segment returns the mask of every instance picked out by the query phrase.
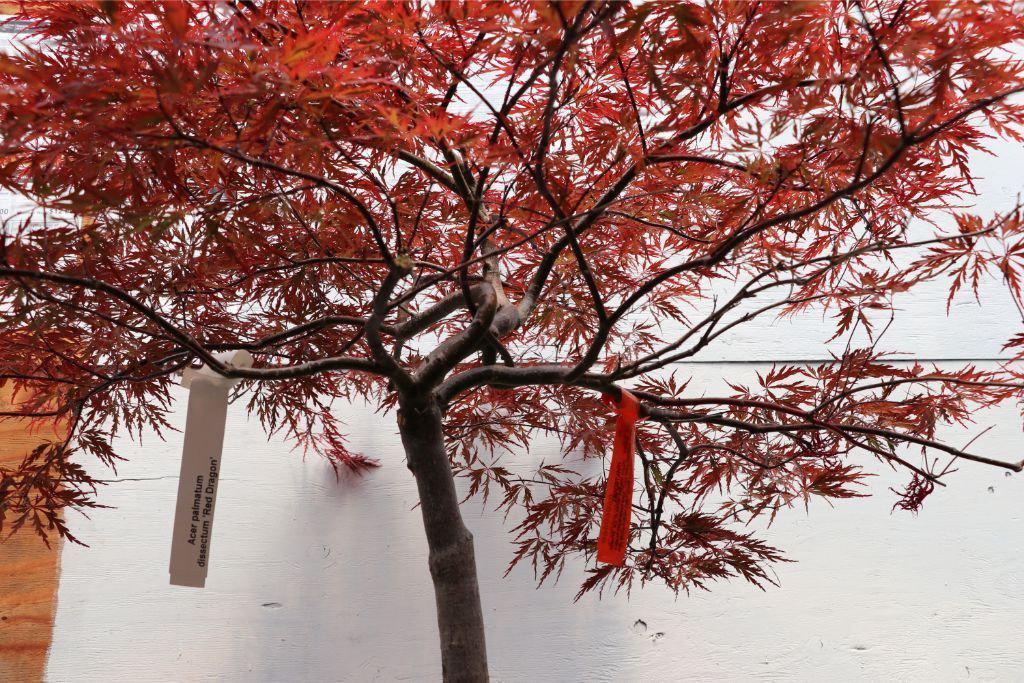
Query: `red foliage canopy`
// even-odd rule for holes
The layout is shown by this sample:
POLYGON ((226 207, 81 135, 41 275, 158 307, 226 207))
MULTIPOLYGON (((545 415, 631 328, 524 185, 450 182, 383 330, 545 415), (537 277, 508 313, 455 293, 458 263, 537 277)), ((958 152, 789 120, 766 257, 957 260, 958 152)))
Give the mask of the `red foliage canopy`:
MULTIPOLYGON (((26 45, 0 62, 0 185, 31 197, 41 208, 7 220, 0 255, 0 368, 3 378, 50 397, 75 424, 72 436, 2 473, 0 515, 44 531, 61 507, 92 505, 92 480, 76 462, 81 453, 113 463, 112 436, 165 424, 175 373, 194 361, 246 379, 238 390, 261 423, 354 468, 369 462, 346 450, 340 424, 329 410, 334 399, 364 398, 387 408, 420 395, 443 406, 451 460, 475 493, 497 492, 502 506, 522 514, 514 562, 527 560, 546 578, 571 555, 593 556, 604 479, 577 475, 566 462, 542 464, 534 473, 508 472, 494 458, 502 448, 526 448, 541 432, 558 435, 567 454, 598 458, 609 441, 609 415, 598 396, 628 385, 644 404, 638 452, 642 462, 627 566, 598 568, 582 589, 659 578, 678 591, 730 574, 763 583, 778 551, 732 525, 809 499, 857 496, 864 462, 875 458, 908 471, 910 482, 897 505, 915 510, 958 459, 1022 469, 936 441, 940 425, 966 423, 976 408, 1024 396, 1017 371, 950 370, 893 364, 871 348, 853 349, 818 367, 775 367, 755 385, 713 397, 687 385, 680 365, 751 319, 818 308, 836 316, 824 339, 870 322, 869 312, 892 310, 892 296, 935 278, 950 278, 951 292, 996 272, 1019 294, 1023 235, 1020 212, 942 221, 974 193, 968 155, 996 135, 1021 141, 1024 20, 1011 2, 918 1, 642 3, 388 3, 238 2, 27 3, 26 45), (252 370, 225 368, 210 352, 245 347, 258 359, 252 370), (935 224, 924 238, 909 233, 923 218, 935 224)), ((19 413, 49 414, 52 408, 28 403, 19 413)))

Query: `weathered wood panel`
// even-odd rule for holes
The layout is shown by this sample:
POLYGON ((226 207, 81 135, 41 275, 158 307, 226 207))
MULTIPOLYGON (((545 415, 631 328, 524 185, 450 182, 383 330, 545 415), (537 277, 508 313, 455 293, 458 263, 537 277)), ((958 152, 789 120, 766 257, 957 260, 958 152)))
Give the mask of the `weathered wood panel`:
MULTIPOLYGON (((25 682, 41 680, 51 639, 56 603, 59 571, 60 543, 54 537, 49 548, 31 531, 27 530, 0 541, 0 681, 25 682)), ((21 419, 1 418, 0 423, 0 468, 14 468, 39 444, 59 437, 53 424, 21 419)), ((0 387, 0 410, 11 410, 12 394, 10 387, 0 387)))

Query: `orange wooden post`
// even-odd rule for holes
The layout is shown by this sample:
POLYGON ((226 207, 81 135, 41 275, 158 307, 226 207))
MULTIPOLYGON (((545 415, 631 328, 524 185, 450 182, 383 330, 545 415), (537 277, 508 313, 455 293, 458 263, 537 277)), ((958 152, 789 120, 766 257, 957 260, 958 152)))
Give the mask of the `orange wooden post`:
MULTIPOLYGON (((24 529, 10 537, 0 536, 0 681, 34 682, 43 680, 48 651, 51 643, 58 588, 61 540, 57 534, 51 535, 49 548, 32 531, 24 529)), ((42 443, 66 438, 58 421, 0 418, 0 468, 16 468, 33 449, 42 443)), ((12 387, 0 384, 0 411, 17 409, 14 403, 23 400, 14 396, 12 387)), ((0 18, 22 12, 21 1, 0 0, 0 18)))
MULTIPOLYGON (((7 538, 0 537, 0 681, 34 682, 42 681, 51 640, 57 597, 61 540, 56 535, 52 535, 49 548, 32 531, 24 531, 7 538)), ((0 418, 0 468, 15 468, 40 443, 62 438, 57 422, 9 418, 0 418)), ((0 410, 14 410, 12 387, 0 385, 0 410)), ((20 12, 20 2, 0 1, 0 17, 20 12)))
MULTIPOLYGON (((54 535, 49 549, 30 529, 0 540, 0 681, 24 682, 41 681, 52 636, 59 575, 60 540, 54 535)), ((16 468, 25 456, 41 443, 61 438, 56 421, 48 422, 14 418, 0 418, 0 468, 16 468)), ((9 386, 0 386, 0 410, 12 410, 12 392, 9 386)))

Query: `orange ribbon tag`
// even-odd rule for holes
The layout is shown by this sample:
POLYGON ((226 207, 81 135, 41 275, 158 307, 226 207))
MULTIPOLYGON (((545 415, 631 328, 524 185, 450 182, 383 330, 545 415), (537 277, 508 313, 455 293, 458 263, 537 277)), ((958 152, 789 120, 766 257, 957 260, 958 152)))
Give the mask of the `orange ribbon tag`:
POLYGON ((604 503, 597 546, 597 561, 621 567, 624 563, 629 537, 634 480, 634 458, 636 422, 639 418, 639 403, 636 397, 626 390, 621 390, 621 397, 617 403, 607 395, 603 397, 606 402, 616 407, 617 413, 613 453, 607 479, 604 503))

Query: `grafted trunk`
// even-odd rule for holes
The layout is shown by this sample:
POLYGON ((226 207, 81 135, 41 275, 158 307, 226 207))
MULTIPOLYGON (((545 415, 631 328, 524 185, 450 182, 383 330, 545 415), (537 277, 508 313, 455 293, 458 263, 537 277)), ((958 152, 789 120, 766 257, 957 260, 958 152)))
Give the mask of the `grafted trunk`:
POLYGON ((409 468, 415 476, 420 499, 420 506, 429 548, 429 566, 435 594, 444 680, 454 682, 479 682, 488 680, 488 673, 484 629, 472 536, 462 521, 451 468, 444 447, 441 412, 435 402, 425 399, 421 401, 404 401, 399 412, 399 425, 409 468))

